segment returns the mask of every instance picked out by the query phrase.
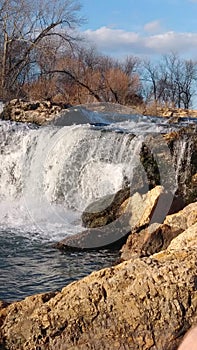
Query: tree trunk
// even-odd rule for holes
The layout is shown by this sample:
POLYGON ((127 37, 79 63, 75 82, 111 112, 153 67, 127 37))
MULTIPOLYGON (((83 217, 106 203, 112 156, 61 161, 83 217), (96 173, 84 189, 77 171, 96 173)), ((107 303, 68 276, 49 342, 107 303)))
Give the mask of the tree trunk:
POLYGON ((3 47, 2 64, 1 81, 1 97, 3 100, 6 94, 5 88, 6 82, 6 67, 7 59, 8 49, 9 39, 8 35, 6 31, 4 31, 4 43, 3 47))

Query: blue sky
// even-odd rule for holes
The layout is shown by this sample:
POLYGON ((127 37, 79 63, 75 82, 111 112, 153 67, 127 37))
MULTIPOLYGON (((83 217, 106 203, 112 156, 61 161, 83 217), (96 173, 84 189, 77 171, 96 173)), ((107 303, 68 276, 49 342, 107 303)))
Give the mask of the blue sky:
POLYGON ((86 17, 87 21, 81 29, 90 42, 96 44, 98 50, 104 53, 119 57, 131 54, 142 56, 151 56, 168 53, 174 51, 186 57, 197 59, 197 0, 81 0, 82 8, 82 14, 86 17))

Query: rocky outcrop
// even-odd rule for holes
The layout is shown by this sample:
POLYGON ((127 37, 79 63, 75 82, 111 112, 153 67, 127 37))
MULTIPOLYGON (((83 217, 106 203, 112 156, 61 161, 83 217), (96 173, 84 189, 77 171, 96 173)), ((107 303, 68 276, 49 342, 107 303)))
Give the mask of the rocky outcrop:
MULTIPOLYGON (((125 242, 127 238, 129 232, 134 229, 139 230, 139 228, 149 224, 150 220, 152 220, 154 216, 154 210, 157 205, 159 198, 163 192, 163 188, 161 186, 157 186, 146 194, 142 195, 137 192, 132 196, 130 197, 119 207, 117 219, 105 226, 98 228, 93 228, 85 231, 79 234, 69 236, 60 242, 56 246, 57 248, 63 250, 78 249, 76 250, 83 249, 87 250, 90 249, 94 249, 109 248, 113 247, 120 248, 125 242)), ((90 207, 98 208, 96 204, 90 207)), ((103 204, 103 201, 100 202, 103 204)))
POLYGON ((89 205, 83 212, 81 217, 83 226, 90 228, 100 227, 108 224, 112 222, 119 217, 119 208, 124 201, 130 196, 130 187, 126 187, 126 188, 120 190, 116 193, 111 195, 106 195, 106 196, 99 199, 89 205))
POLYGON ((154 350, 176 350, 185 332, 193 325, 197 324, 197 231, 197 223, 172 241, 170 246, 164 251, 150 257, 138 258, 124 262, 114 267, 95 272, 89 276, 64 288, 61 292, 44 294, 29 297, 22 301, 10 305, 0 310, 0 345, 7 350, 30 350, 34 349, 47 350, 62 350, 66 349, 73 350, 99 349, 154 350))
POLYGON ((52 120, 59 115, 63 107, 64 106, 57 105, 49 101, 24 101, 20 99, 14 99, 5 105, 3 110, 1 114, 0 113, 0 118, 4 120, 10 120, 18 122, 23 122, 34 123, 40 125, 44 124, 52 120))
POLYGON ((126 243, 121 250, 121 260, 127 260, 137 256, 140 257, 145 256, 149 256, 164 249, 168 247, 173 238, 177 237, 181 233, 189 228, 197 222, 197 201, 187 206, 182 210, 177 213, 170 215, 166 217, 163 223, 155 223, 140 231, 133 230, 129 236, 126 243))
POLYGON ((197 201, 197 182, 196 178, 197 170, 197 141, 196 134, 197 130, 196 126, 192 126, 161 135, 159 134, 146 136, 143 142, 140 154, 140 165, 135 169, 133 182, 139 181, 138 177, 142 177, 141 182, 143 187, 150 189, 157 185, 162 185, 168 193, 174 193, 187 204, 197 201), (144 173, 144 179, 143 176, 143 171, 144 173))
POLYGON ((145 115, 158 116, 171 119, 173 123, 178 123, 181 119, 182 118, 188 117, 197 118, 197 110, 195 110, 180 108, 163 106, 156 106, 158 105, 152 106, 148 106, 148 105, 144 107, 143 114, 145 115))

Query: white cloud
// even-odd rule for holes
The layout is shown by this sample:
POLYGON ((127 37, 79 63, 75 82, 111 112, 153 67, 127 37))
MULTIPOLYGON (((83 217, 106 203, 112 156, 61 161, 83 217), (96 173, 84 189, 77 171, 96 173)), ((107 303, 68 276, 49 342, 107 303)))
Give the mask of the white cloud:
POLYGON ((136 32, 131 32, 120 29, 114 29, 106 27, 102 27, 96 30, 87 30, 83 33, 88 40, 96 45, 99 51, 109 54, 115 55, 138 54, 146 55, 147 54, 161 54, 168 53, 173 50, 181 54, 186 54, 190 53, 197 51, 197 33, 184 32, 180 33, 172 31, 165 32, 160 34, 151 34, 147 33, 146 36, 136 32))
POLYGON ((155 20, 150 22, 149 22, 144 25, 144 30, 149 33, 156 33, 161 31, 161 24, 159 20, 155 20))

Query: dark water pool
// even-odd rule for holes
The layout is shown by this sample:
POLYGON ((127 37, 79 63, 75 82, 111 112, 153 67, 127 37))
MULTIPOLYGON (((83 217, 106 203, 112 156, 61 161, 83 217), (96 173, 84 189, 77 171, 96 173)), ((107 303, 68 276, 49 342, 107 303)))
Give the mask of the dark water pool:
POLYGON ((31 240, 13 232, 0 231, 0 300, 5 300, 9 301, 22 299, 29 295, 50 291, 59 290, 66 285, 74 281, 83 277, 96 270, 113 265, 118 257, 118 251, 112 252, 108 250, 87 252, 73 252, 63 253, 55 249, 52 243, 35 240, 31 240))

